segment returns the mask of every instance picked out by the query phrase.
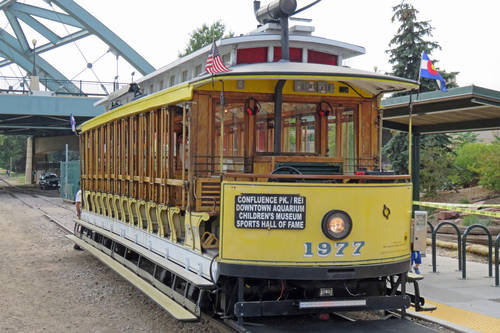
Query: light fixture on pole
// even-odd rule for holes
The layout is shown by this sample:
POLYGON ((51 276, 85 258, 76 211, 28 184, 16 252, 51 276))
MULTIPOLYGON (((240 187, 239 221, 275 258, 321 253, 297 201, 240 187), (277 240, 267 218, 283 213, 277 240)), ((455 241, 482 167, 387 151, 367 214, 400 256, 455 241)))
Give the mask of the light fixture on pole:
POLYGON ((35 39, 32 40, 33 48, 33 69, 32 76, 37 76, 36 67, 36 48, 37 40, 35 39))

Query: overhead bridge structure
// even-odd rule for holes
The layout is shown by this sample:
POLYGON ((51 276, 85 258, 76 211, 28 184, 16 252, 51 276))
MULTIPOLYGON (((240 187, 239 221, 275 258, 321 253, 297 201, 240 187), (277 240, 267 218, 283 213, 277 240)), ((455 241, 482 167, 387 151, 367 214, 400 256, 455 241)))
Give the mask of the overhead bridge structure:
POLYGON ((68 135, 72 134, 70 122, 70 116, 74 115, 77 125, 104 112, 104 106, 94 107, 94 103, 99 99, 82 96, 45 96, 10 94, 0 94, 0 134, 17 135, 51 136, 58 135, 68 135))
MULTIPOLYGON (((129 45, 87 11, 72 0, 35 0, 21 3, 15 0, 5 0, 0 2, 0 9, 8 20, 7 27, 0 28, 0 68, 15 64, 26 72, 26 77, 17 78, 19 88, 10 86, 0 92, 0 133, 7 134, 52 135, 66 135, 70 129, 69 117, 72 113, 78 124, 103 112, 103 108, 94 108, 95 99, 87 99, 88 96, 104 96, 120 86, 115 82, 93 82, 71 81, 57 68, 58 64, 50 63, 43 58, 44 53, 89 36, 96 36, 108 46, 111 53, 117 57, 122 57, 141 74, 146 75, 154 71, 154 67, 129 45), (39 45, 27 37, 35 31, 44 38, 39 45), (53 29, 57 25, 64 25, 67 34, 63 35, 53 29), (45 91, 40 91, 40 83, 45 91)), ((88 68, 92 69, 92 64, 88 64, 88 68)))
POLYGON ((0 3, 0 9, 7 18, 14 36, 4 29, 0 29, 0 54, 4 59, 0 61, 0 68, 15 63, 25 70, 31 76, 38 74, 42 81, 46 79, 48 90, 70 93, 81 93, 78 87, 71 82, 67 77, 56 69, 57 64, 51 64, 41 57, 44 53, 53 49, 92 35, 96 36, 108 45, 112 53, 123 58, 139 71, 142 75, 146 75, 154 71, 154 67, 146 61, 143 57, 124 41, 88 12, 72 0, 39 0, 40 7, 18 2, 14 0, 5 0, 0 3), (44 37, 48 41, 38 46, 30 44, 27 39, 28 31, 22 28, 28 26, 44 37), (64 25, 76 31, 71 33, 66 28, 67 34, 62 36, 50 28, 50 22, 64 25), (50 9, 44 8, 48 4, 50 9))
MULTIPOLYGON (((87 62, 87 58, 75 42, 90 36, 98 37, 108 48, 106 54, 126 60, 139 74, 146 75, 156 70, 140 54, 86 10, 72 0, 2 0, 0 4, 0 10, 6 18, 6 23, 0 26, 0 69, 10 66, 18 66, 21 77, 0 77, 0 134, 9 135, 30 135, 27 142, 26 181, 31 183, 34 170, 40 171, 38 161, 47 161, 47 157, 51 152, 63 150, 65 145, 78 152, 78 140, 71 130, 70 119, 71 114, 75 118, 77 125, 104 112, 104 107, 94 105, 98 99, 121 87, 116 76, 114 82, 101 82, 94 72, 97 82, 81 81, 72 81, 60 70, 61 64, 48 62, 44 57, 48 51, 74 43, 87 62)), ((94 71, 93 64, 86 63, 86 69, 94 71)))

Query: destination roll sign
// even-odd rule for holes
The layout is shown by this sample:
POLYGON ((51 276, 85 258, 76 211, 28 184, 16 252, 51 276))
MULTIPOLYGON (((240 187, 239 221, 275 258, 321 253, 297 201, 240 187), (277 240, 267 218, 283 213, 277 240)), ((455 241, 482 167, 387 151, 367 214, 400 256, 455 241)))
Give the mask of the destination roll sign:
POLYGON ((303 230, 305 227, 306 198, 298 195, 280 194, 243 194, 235 196, 235 227, 245 229, 268 229, 291 230, 303 230))

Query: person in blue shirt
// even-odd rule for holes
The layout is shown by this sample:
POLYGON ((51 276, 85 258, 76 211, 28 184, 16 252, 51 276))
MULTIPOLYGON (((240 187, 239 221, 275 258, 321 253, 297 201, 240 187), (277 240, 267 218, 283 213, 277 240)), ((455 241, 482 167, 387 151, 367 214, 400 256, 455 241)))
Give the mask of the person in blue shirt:
POLYGON ((413 272, 417 274, 421 274, 419 268, 420 263, 421 265, 421 256, 420 251, 412 251, 411 256, 411 265, 413 269, 413 272))

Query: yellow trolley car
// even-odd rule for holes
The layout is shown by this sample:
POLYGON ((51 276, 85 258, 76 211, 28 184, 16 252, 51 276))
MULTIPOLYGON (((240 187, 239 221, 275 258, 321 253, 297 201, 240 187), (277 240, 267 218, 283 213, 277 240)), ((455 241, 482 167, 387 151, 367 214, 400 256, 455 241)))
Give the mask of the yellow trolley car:
MULTIPOLYGON (((104 101, 110 110, 82 125, 80 137, 84 207, 81 219, 76 220, 74 241, 100 258, 181 320, 195 320, 203 310, 227 318, 266 316, 349 310, 406 309, 414 299, 405 293, 405 283, 410 264, 411 185, 409 176, 382 171, 380 158, 381 124, 380 100, 383 93, 415 89, 418 83, 405 79, 356 70, 330 63, 342 48, 333 41, 300 35, 289 37, 291 61, 275 61, 280 42, 276 35, 257 33, 223 40, 220 47, 222 56, 231 67, 230 71, 211 76, 198 70, 207 56, 208 47, 131 85, 129 89, 117 92, 104 101), (267 61, 259 61, 262 47, 267 61), (298 61, 292 58, 298 54, 304 56, 298 61)), ((351 54, 360 52, 352 45, 351 54)))

